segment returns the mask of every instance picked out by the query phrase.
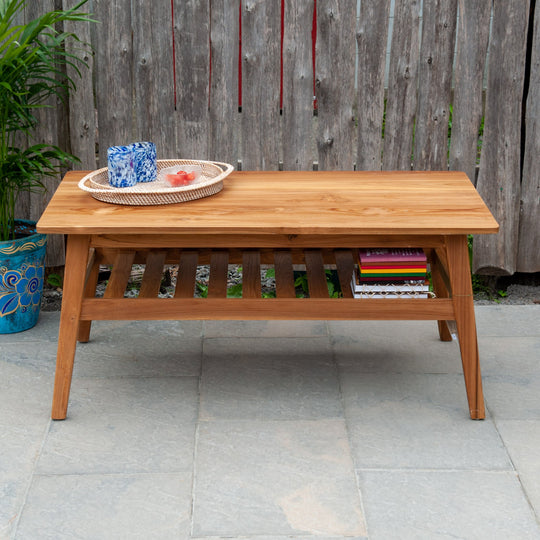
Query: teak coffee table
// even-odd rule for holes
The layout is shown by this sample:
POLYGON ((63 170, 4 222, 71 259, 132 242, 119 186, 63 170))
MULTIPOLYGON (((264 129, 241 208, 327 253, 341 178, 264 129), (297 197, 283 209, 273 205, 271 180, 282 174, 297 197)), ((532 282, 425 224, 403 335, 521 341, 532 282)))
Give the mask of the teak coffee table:
POLYGON ((458 172, 234 172, 224 180, 224 189, 216 195, 184 203, 154 206, 123 206, 101 202, 76 187, 84 172, 67 173, 37 225, 38 232, 68 234, 64 285, 52 411, 53 420, 66 417, 77 340, 88 342, 92 320, 266 319, 391 320, 438 320, 440 340, 449 341, 452 337, 446 321, 456 322, 470 416, 474 419, 485 418, 467 242, 467 234, 497 233, 499 226, 465 174, 458 172), (354 299, 350 286, 357 250, 361 247, 422 247, 428 256, 436 299, 354 299), (243 298, 226 298, 228 263, 242 264, 243 298), (165 265, 176 264, 179 268, 174 298, 157 298, 165 265), (275 268, 277 298, 262 298, 260 264, 272 264, 275 268), (133 263, 146 264, 138 298, 123 298, 133 263), (194 298, 196 265, 210 264, 210 278, 207 298, 194 298), (305 264, 310 298, 296 298, 293 273, 294 264, 305 264), (344 297, 329 298, 324 268, 328 263, 336 266, 344 297), (112 265, 111 275, 103 298, 94 297, 101 264, 112 265))

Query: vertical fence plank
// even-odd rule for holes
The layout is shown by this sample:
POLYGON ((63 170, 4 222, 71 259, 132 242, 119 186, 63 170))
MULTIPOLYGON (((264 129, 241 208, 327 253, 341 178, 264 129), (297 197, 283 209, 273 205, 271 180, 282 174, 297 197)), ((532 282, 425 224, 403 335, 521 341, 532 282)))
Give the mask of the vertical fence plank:
POLYGON ((382 153, 382 130, 384 111, 384 84, 386 60, 387 41, 390 7, 390 0, 362 0, 357 37, 359 63, 357 83, 357 115, 358 123, 357 170, 380 170, 382 153))
POLYGON ((280 59, 280 38, 281 18, 280 3, 276 0, 242 0, 242 151, 241 156, 243 169, 277 170, 279 163, 280 134, 279 127, 280 59))
POLYGON ((178 157, 187 158, 208 159, 209 121, 208 109, 210 66, 210 47, 209 43, 210 21, 210 7, 209 0, 185 0, 175 2, 174 9, 176 68, 177 107, 176 116, 177 138, 177 151, 178 157))
MULTIPOLYGON (((60 113, 63 107, 59 98, 52 96, 47 100, 44 108, 35 109, 34 115, 37 120, 37 125, 32 135, 30 144, 43 143, 49 145, 59 145, 59 135, 62 119, 60 113)), ((34 221, 38 220, 47 205, 49 199, 55 191, 60 181, 60 176, 56 177, 43 177, 42 181, 47 191, 43 193, 30 193, 30 219, 34 221)), ((49 235, 48 239, 45 266, 58 266, 64 264, 64 237, 60 235, 49 235)), ((54 0, 44 0, 38 3, 27 3, 25 7, 25 17, 26 23, 56 8, 54 0)))
POLYGON ((540 164, 539 160, 540 152, 540 17, 540 5, 536 4, 534 16, 534 29, 532 45, 529 89, 526 112, 525 152, 523 166, 523 174, 521 186, 521 206, 519 236, 519 245, 517 267, 518 272, 540 272, 540 164))
POLYGON ((475 183, 478 137, 483 111, 482 101, 483 83, 489 33, 489 26, 491 11, 491 2, 484 0, 459 0, 459 24, 457 40, 457 52, 455 66, 455 75, 451 138, 450 149, 450 169, 464 171, 475 183))
POLYGON ((494 0, 492 31, 489 54, 488 82, 483 140, 477 189, 500 224, 499 235, 478 235, 474 241, 474 271, 478 273, 497 274, 511 274, 515 272, 518 246, 518 228, 520 197, 520 171, 521 119, 529 3, 522 0, 494 0))
POLYGON ((448 166, 448 131, 451 94, 452 72, 457 13, 457 0, 432 0, 423 4, 423 18, 421 48, 421 58, 419 72, 418 107, 416 122, 414 150, 414 168, 418 170, 446 170, 448 166))
POLYGON ((99 151, 99 167, 107 166, 107 150, 108 146, 127 144, 133 141, 135 133, 133 127, 133 89, 132 66, 133 56, 132 45, 131 0, 93 0, 93 12, 99 23, 92 26, 92 41, 95 47, 95 85, 97 112, 99 151))
MULTIPOLYGON (((93 97, 93 72, 94 64, 93 53, 90 49, 91 33, 91 25, 96 23, 66 21, 63 29, 74 34, 79 38, 80 42, 71 39, 66 42, 66 50, 82 58, 87 66, 77 63, 80 75, 76 71, 74 67, 67 65, 67 74, 75 83, 76 89, 69 97, 69 129, 71 152, 81 160, 80 164, 75 163, 72 168, 83 170, 92 170, 96 168, 96 132, 95 109, 93 97)), ((64 10, 74 7, 79 1, 76 0, 64 0, 64 10)), ((91 8, 86 6, 82 8, 88 12, 91 8)))
MULTIPOLYGON (((23 219, 30 219, 30 193, 26 192, 23 192, 18 195, 15 207, 15 217, 23 219)), ((28 143, 26 137, 19 133, 15 136, 15 145, 20 148, 25 148, 28 143)), ((24 9, 17 14, 14 20, 14 25, 20 25, 24 24, 26 19, 24 9)))
POLYGON ((239 154, 239 145, 238 82, 239 12, 239 0, 232 2, 228 0, 211 0, 211 78, 209 116, 209 125, 210 141, 209 158, 229 163, 236 165, 239 154))
POLYGON ((308 170, 313 168, 314 156, 312 150, 313 109, 313 86, 311 32, 313 18, 314 0, 289 0, 285 3, 284 26, 283 61, 283 170, 308 170))
POLYGON ((411 166, 415 116, 417 103, 417 95, 419 52, 419 46, 420 0, 395 0, 394 20, 399 22, 393 26, 389 72, 383 152, 383 170, 410 170, 411 166))
POLYGON ((151 2, 134 2, 132 13, 133 35, 133 75, 135 110, 135 138, 139 141, 151 141, 155 143, 158 157, 163 158, 179 157, 176 145, 174 99, 174 65, 172 39, 171 0, 155 0, 151 2))
POLYGON ((320 170, 352 170, 354 166, 354 93, 355 53, 356 1, 318 0, 317 5, 316 79, 316 93, 318 108, 318 131, 317 135, 318 165, 320 170))

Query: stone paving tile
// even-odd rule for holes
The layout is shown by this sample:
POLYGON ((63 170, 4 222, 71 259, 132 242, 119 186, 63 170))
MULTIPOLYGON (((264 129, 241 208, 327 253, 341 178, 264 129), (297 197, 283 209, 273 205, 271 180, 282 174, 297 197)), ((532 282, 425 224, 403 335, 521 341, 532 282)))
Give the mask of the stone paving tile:
POLYGON ((193 536, 243 536, 268 535, 272 538, 289 535, 344 536, 365 537, 365 526, 344 421, 340 420, 284 422, 236 421, 203 422, 200 426, 196 462, 196 476, 194 498, 193 536))
POLYGON ((522 490, 518 479, 514 472, 434 471, 362 471, 358 473, 370 540, 385 540, 397 538, 401 540, 416 539, 435 540, 453 538, 484 540, 531 540, 540 538, 540 528, 522 490))
POLYGON ((0 419, 0 539, 9 538, 25 499, 27 489, 30 484, 41 446, 46 435, 48 421, 45 417, 41 422, 29 422, 22 418, 19 424, 7 424, 0 419))
POLYGON ((26 343, 28 340, 46 342, 51 341, 57 343, 59 325, 60 313, 58 312, 41 312, 39 316, 37 324, 31 329, 21 332, 9 334, 0 334, 0 344, 2 345, 6 343, 26 343))
POLYGON ((462 367, 458 341, 442 342, 439 337, 436 321, 328 321, 332 339, 332 344, 338 364, 343 370, 358 372, 400 372, 435 373, 462 373, 462 367))
POLYGON ((523 377, 534 377, 540 374, 540 337, 508 337, 504 338, 490 337, 481 337, 478 339, 481 357, 482 376, 507 376, 514 377, 516 374, 523 377))
POLYGON ((88 343, 78 344, 76 353, 73 377, 78 378, 95 377, 99 378, 112 377, 162 377, 199 376, 201 368, 202 350, 202 338, 193 339, 189 338, 149 340, 147 337, 145 343, 141 340, 126 340, 123 346, 121 341, 111 346, 94 340, 88 343))
POLYGON ((279 340, 264 338, 205 339, 201 385, 201 419, 233 419, 292 420, 343 417, 337 369, 333 360, 328 338, 284 338, 279 340))
POLYGON ((485 398, 486 404, 493 418, 497 420, 540 420, 540 374, 530 374, 517 372, 513 374, 486 375, 483 379, 485 398))
POLYGON ((53 422, 37 467, 37 473, 44 474, 118 473, 149 472, 175 472, 192 470, 194 440, 197 417, 198 378, 179 378, 157 379, 148 378, 126 379, 79 379, 73 383, 67 420, 53 422))
POLYGON ((74 377, 96 377, 137 376, 148 377, 196 375, 200 374, 200 363, 202 348, 202 321, 97 321, 92 323, 92 329, 89 343, 78 344, 75 361, 74 377))
POLYGON ((510 421, 504 420, 496 422, 497 428, 508 451, 514 465, 519 473, 519 477, 528 498, 536 513, 540 518, 540 419, 532 421, 524 420, 514 420, 510 421))
POLYGON ((178 474, 166 474, 112 475, 82 475, 36 476, 30 489, 14 540, 71 540, 75 538, 83 540, 132 539, 149 540, 188 540, 190 527, 192 473, 178 474))
POLYGON ((327 323, 324 321, 288 321, 282 320, 270 321, 263 320, 259 321, 204 321, 204 334, 205 338, 228 337, 323 337, 328 335, 327 323))
POLYGON ((540 420, 540 362, 540 337, 499 338, 495 337, 483 337, 478 339, 480 348, 483 353, 481 358, 485 398, 486 404, 494 419, 517 420, 540 420))
POLYGON ((392 468, 489 469, 508 470, 512 468, 501 440, 491 420, 477 421, 470 420, 463 379, 460 375, 389 374, 371 374, 347 373, 341 378, 346 418, 353 449, 353 454, 357 468, 392 468))
POLYGON ((17 518, 28 488, 50 420, 50 403, 52 393, 51 378, 31 362, 27 363, 23 358, 19 364, 16 356, 11 356, 8 363, 3 356, 0 360, 0 526, 0 538, 9 538, 9 534, 17 518))
POLYGON ((540 305, 496 305, 494 306, 476 306, 475 310, 478 336, 509 337, 534 336, 540 337, 540 305))
POLYGON ((27 368, 33 372, 40 372, 49 376, 51 385, 54 379, 54 374, 56 359, 57 344, 55 342, 43 341, 34 341, 29 339, 23 344, 15 342, 11 343, 5 343, 0 340, 0 363, 15 365, 27 368))

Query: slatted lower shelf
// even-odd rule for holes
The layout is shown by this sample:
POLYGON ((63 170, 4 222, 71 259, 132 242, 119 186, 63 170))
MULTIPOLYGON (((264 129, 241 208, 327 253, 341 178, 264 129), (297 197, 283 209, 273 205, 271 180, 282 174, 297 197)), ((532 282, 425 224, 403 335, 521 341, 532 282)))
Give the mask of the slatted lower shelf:
POLYGON ((81 312, 81 321, 101 320, 220 319, 371 319, 376 320, 403 319, 452 320, 454 316, 453 304, 449 294, 432 299, 354 299, 351 288, 355 260, 351 249, 305 249, 299 250, 275 249, 270 252, 253 249, 182 250, 165 248, 140 252, 128 249, 118 249, 114 253, 95 251, 91 259, 81 312), (230 263, 242 265, 242 298, 227 298, 227 280, 230 263), (276 298, 263 298, 261 280, 261 266, 264 259, 266 268, 272 258, 275 272, 276 298), (165 271, 172 262, 179 268, 173 298, 158 298, 161 282, 165 271), (138 298, 124 298, 135 260, 145 265, 138 298), (103 298, 95 298, 95 289, 99 265, 105 262, 112 263, 111 274, 103 298), (210 266, 207 298, 195 298, 197 267, 201 264, 210 266), (297 264, 305 265, 309 298, 296 298, 294 269, 297 264), (328 264, 336 269, 342 292, 340 298, 330 298, 326 275, 328 264))

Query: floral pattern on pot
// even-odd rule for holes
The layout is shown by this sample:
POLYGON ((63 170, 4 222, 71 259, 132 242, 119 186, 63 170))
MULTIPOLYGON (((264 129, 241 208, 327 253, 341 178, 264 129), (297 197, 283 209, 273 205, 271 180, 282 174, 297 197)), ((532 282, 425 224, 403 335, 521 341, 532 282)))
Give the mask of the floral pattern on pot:
POLYGON ((43 288, 44 268, 30 265, 21 267, 20 271, 12 270, 8 270, 4 267, 0 269, 0 316, 4 316, 14 312, 20 307, 23 312, 30 310, 35 311, 40 308, 41 294, 43 288))

